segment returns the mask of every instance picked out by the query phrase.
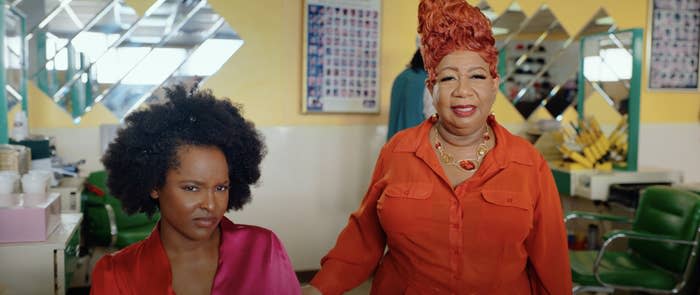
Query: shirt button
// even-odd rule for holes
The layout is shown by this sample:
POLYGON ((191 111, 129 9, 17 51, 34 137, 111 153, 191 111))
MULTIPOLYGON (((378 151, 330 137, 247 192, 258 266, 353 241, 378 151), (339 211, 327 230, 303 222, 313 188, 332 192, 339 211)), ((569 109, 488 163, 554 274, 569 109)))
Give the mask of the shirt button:
POLYGON ((459 228, 459 224, 457 223, 453 223, 452 226, 453 228, 458 229, 459 228))
POLYGON ((508 203, 512 203, 513 201, 513 199, 512 198, 509 198, 506 200, 508 203))

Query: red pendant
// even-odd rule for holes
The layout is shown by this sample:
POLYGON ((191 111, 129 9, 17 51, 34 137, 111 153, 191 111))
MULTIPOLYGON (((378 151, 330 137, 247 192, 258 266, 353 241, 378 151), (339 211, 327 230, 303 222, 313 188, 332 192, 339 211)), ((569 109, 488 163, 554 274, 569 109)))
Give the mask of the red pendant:
POLYGON ((469 171, 474 170, 476 166, 475 165, 472 161, 468 160, 460 160, 459 162, 459 166, 463 169, 469 171))

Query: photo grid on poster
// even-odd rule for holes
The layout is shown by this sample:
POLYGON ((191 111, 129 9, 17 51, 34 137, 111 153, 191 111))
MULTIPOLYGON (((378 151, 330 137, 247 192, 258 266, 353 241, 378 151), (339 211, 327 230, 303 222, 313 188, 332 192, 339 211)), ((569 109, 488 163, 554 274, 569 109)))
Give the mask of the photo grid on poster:
POLYGON ((698 90, 698 64, 700 57, 700 0, 652 0, 652 30, 649 66, 649 88, 659 89, 698 90))
POLYGON ((379 0, 374 1, 374 5, 349 4, 342 1, 315 1, 307 0, 306 27, 307 41, 306 63, 305 108, 307 112, 343 112, 376 113, 379 109, 378 77, 379 33, 379 0))

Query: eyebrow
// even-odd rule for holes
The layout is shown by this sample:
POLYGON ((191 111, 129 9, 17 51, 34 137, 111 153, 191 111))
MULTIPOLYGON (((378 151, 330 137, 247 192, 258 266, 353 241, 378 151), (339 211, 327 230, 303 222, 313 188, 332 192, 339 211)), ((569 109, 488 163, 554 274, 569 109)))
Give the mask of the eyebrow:
MULTIPOLYGON (((484 70, 488 70, 484 67, 479 65, 475 65, 467 68, 467 72, 471 72, 471 71, 479 69, 484 70)), ((451 70, 459 72, 459 68, 457 67, 451 66, 447 66, 442 68, 437 72, 441 72, 445 70, 451 70)))
MULTIPOLYGON (((205 183, 200 181, 194 180, 182 180, 177 183, 182 184, 190 184, 200 185, 204 185, 205 183)), ((217 184, 223 184, 228 185, 230 184, 230 180, 226 179, 228 180, 225 181, 217 184)))

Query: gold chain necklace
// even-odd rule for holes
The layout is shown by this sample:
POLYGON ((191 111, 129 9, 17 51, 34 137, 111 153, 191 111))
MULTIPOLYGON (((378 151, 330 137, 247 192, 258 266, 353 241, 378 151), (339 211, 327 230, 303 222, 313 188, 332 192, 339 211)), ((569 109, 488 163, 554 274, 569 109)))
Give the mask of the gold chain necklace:
POLYGON ((490 128, 487 124, 487 129, 482 136, 483 140, 479 145, 476 150, 474 158, 468 158, 456 160, 453 155, 445 150, 439 139, 440 137, 437 127, 433 127, 435 132, 434 137, 434 146, 440 156, 440 160, 445 164, 449 166, 454 166, 465 172, 472 172, 478 168, 489 149, 487 142, 490 138, 490 128))

